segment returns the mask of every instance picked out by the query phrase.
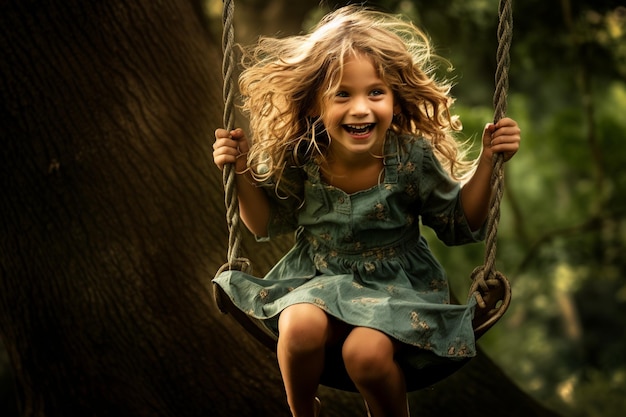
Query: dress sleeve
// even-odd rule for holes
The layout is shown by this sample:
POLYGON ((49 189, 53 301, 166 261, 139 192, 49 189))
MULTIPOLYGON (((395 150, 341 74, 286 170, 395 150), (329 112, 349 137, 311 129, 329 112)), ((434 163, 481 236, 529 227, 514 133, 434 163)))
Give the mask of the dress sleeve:
POLYGON ((298 226, 298 213, 302 202, 302 198, 300 190, 303 179, 303 174, 301 169, 295 168, 288 168, 284 170, 280 184, 277 186, 275 181, 271 180, 264 183, 261 186, 268 198, 270 205, 270 218, 268 224, 268 236, 255 236, 256 240, 260 242, 270 241, 272 237, 276 237, 287 233, 294 232, 298 226))
POLYGON ((426 140, 419 140, 416 144, 420 151, 422 162, 416 163, 417 183, 419 199, 418 210, 423 224, 433 229, 440 240, 448 246, 460 245, 479 241, 484 239, 485 231, 485 225, 475 231, 471 231, 465 216, 461 200, 461 187, 459 182, 453 180, 443 168, 433 152, 431 145, 426 140))

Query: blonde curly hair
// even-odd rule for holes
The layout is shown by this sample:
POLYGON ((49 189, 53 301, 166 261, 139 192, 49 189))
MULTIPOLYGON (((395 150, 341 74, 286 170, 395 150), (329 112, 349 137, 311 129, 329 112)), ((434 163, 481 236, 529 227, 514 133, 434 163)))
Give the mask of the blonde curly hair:
POLYGON ((459 180, 470 171, 474 164, 465 160, 466 152, 453 134, 461 129, 461 122, 449 112, 453 101, 450 95, 451 82, 436 80, 434 60, 441 59, 434 55, 428 37, 410 22, 401 17, 354 5, 343 7, 328 14, 307 34, 282 38, 263 37, 254 45, 244 50, 243 71, 238 82, 243 101, 242 109, 249 119, 251 135, 251 147, 248 157, 248 166, 255 178, 260 182, 272 179, 278 183, 285 167, 298 164, 301 156, 323 158, 327 143, 319 133, 324 131, 321 121, 324 109, 323 103, 335 94, 342 77, 342 68, 346 58, 362 53, 371 59, 379 75, 389 86, 394 94, 394 100, 400 111, 393 119, 391 129, 400 135, 406 133, 424 137, 431 142, 437 157, 453 178, 459 180))

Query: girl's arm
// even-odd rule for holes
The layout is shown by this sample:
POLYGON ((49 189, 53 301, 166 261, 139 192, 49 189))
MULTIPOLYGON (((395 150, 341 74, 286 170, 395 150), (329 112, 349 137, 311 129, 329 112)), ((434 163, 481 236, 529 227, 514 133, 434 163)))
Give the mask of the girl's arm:
POLYGON ((495 124, 489 124, 485 127, 482 139, 483 147, 477 168, 471 178, 463 187, 461 191, 461 198, 465 215, 471 229, 476 230, 480 228, 487 218, 492 191, 491 182, 493 167, 493 154, 502 153, 504 157, 504 161, 508 161, 518 151, 521 139, 520 129, 516 122, 509 118, 503 118, 495 124))
POLYGON ((246 156, 249 150, 249 145, 242 129, 236 129, 229 132, 224 129, 216 129, 215 134, 216 140, 213 146, 214 163, 222 170, 226 164, 235 163, 236 181, 240 215, 241 219, 249 230, 258 237, 265 237, 269 233, 267 228, 270 216, 270 206, 267 196, 261 189, 257 187, 254 180, 246 169, 246 156))

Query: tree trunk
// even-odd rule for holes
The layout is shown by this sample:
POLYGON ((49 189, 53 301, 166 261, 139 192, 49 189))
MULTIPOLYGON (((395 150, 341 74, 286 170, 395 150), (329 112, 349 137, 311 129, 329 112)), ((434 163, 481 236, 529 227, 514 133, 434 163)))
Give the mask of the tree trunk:
MULTIPOLYGON (((56 0, 42 1, 11 0, 0 2, 0 117, 0 194, 0 333, 12 364, 22 416, 288 416, 275 354, 264 349, 214 308, 209 290, 210 279, 225 259, 227 239, 220 172, 212 165, 213 130, 221 124, 221 57, 208 32, 199 6, 189 1, 56 0)), ((416 415, 551 416, 524 395, 483 356, 434 389, 411 395, 416 415), (495 401, 493 409, 484 409, 484 401, 495 401)), ((363 416, 362 403, 357 395, 322 389, 326 416, 363 416)), ((253 263, 262 273, 287 246, 287 241, 255 248, 253 263)))

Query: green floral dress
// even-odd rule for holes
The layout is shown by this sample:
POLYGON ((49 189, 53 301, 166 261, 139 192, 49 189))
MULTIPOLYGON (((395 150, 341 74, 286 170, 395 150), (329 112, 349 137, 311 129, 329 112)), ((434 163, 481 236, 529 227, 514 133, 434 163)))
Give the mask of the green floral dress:
MULTIPOLYGON (((311 303, 333 316, 351 325, 377 329, 404 343, 430 351, 440 357, 468 358, 476 354, 472 322, 475 304, 451 305, 446 273, 434 257, 420 232, 419 221, 433 229, 441 240, 449 246, 482 240, 483 230, 472 232, 465 219, 461 205, 459 184, 451 179, 438 162, 428 141, 408 135, 398 136, 390 132, 385 143, 384 176, 380 185, 352 194, 322 182, 318 165, 311 162, 291 173, 304 178, 304 204, 300 205, 295 199, 273 199, 270 237, 290 230, 296 233, 296 244, 263 279, 238 271, 225 271, 214 279, 242 311, 261 320, 277 335, 277 318, 283 309, 296 303, 311 303)), ((270 197, 276 195, 272 187, 267 190, 270 197)))

